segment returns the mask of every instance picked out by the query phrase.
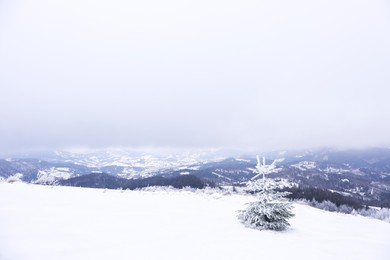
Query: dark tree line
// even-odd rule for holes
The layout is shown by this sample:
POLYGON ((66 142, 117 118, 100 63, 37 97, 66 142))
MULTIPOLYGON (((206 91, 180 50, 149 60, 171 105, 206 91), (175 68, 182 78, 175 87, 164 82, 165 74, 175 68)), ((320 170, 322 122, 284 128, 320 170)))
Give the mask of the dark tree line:
POLYGON ((293 199, 304 199, 310 201, 314 200, 321 203, 325 201, 329 201, 333 203, 338 207, 342 205, 346 205, 351 207, 356 210, 364 208, 367 204, 367 202, 356 198, 345 196, 341 194, 327 190, 318 188, 306 188, 295 187, 291 188, 285 188, 282 190, 291 193, 286 198, 293 199))
POLYGON ((139 179, 127 179, 121 178, 107 174, 103 173, 93 173, 84 175, 64 180, 59 181, 58 185, 69 186, 84 187, 95 188, 118 189, 132 189, 130 190, 152 186, 170 186, 181 189, 181 188, 188 187, 201 189, 207 186, 215 187, 214 183, 203 180, 196 176, 192 175, 183 175, 175 177, 170 178, 166 178, 159 176, 152 177, 139 179))

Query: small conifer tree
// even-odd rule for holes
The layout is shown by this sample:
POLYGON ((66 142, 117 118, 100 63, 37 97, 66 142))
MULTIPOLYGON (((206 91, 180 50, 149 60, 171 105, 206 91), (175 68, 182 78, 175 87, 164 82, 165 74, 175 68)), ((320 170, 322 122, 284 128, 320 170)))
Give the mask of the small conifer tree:
POLYGON ((270 165, 265 165, 265 159, 263 156, 263 162, 257 157, 258 162, 256 169, 258 173, 248 184, 250 191, 256 194, 257 198, 257 201, 249 203, 248 207, 244 210, 239 211, 238 217, 243 224, 248 227, 261 230, 274 230, 279 231, 287 229, 289 226, 288 219, 293 216, 291 210, 292 206, 285 197, 288 193, 275 191, 276 183, 271 179, 265 178, 265 175, 276 171, 276 160, 270 165), (262 175, 262 180, 253 180, 262 175))

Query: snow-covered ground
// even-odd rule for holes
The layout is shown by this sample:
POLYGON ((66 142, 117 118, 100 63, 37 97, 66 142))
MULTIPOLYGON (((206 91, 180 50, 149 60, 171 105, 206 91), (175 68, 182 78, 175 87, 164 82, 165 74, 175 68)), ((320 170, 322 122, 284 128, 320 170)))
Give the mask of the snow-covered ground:
POLYGON ((292 165, 290 166, 298 169, 302 171, 311 170, 311 169, 315 169, 317 166, 316 162, 310 161, 303 161, 292 165))
POLYGON ((92 259, 245 259, 390 259, 390 224, 377 220, 358 216, 327 212, 299 204, 294 204, 295 217, 290 219, 291 229, 283 232, 261 231, 245 228, 236 218, 237 210, 245 208, 245 203, 253 199, 245 196, 166 191, 127 191, 88 189, 68 187, 53 187, 19 183, 0 183, 0 260, 92 259))

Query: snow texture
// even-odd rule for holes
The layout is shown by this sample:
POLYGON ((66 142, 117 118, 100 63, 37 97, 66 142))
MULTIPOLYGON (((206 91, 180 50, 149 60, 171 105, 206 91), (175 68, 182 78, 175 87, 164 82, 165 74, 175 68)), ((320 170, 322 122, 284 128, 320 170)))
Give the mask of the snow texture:
POLYGON ((236 195, 224 196, 218 193, 205 193, 162 191, 151 192, 89 189, 71 187, 45 186, 21 183, 12 183, 2 182, 0 186, 0 260, 103 259, 257 259, 310 259, 323 260, 368 259, 385 260, 390 259, 390 224, 366 217, 327 212, 304 205, 294 204, 293 212, 295 216, 290 219, 291 229, 282 232, 260 231, 245 228, 236 218, 237 211, 253 200, 253 197, 236 195))

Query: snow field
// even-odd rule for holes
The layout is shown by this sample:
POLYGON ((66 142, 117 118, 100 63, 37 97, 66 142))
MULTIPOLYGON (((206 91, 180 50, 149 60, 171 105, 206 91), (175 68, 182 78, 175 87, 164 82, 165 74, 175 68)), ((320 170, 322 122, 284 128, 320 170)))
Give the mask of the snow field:
POLYGON ((357 216, 327 212, 299 204, 294 204, 295 217, 290 219, 291 229, 283 232, 253 230, 244 227, 237 219, 237 210, 246 208, 245 204, 255 198, 245 196, 197 193, 185 191, 125 191, 43 186, 20 183, 0 183, 0 260, 85 259, 257 259, 261 258, 280 259, 390 259, 390 224, 378 220, 357 216))

